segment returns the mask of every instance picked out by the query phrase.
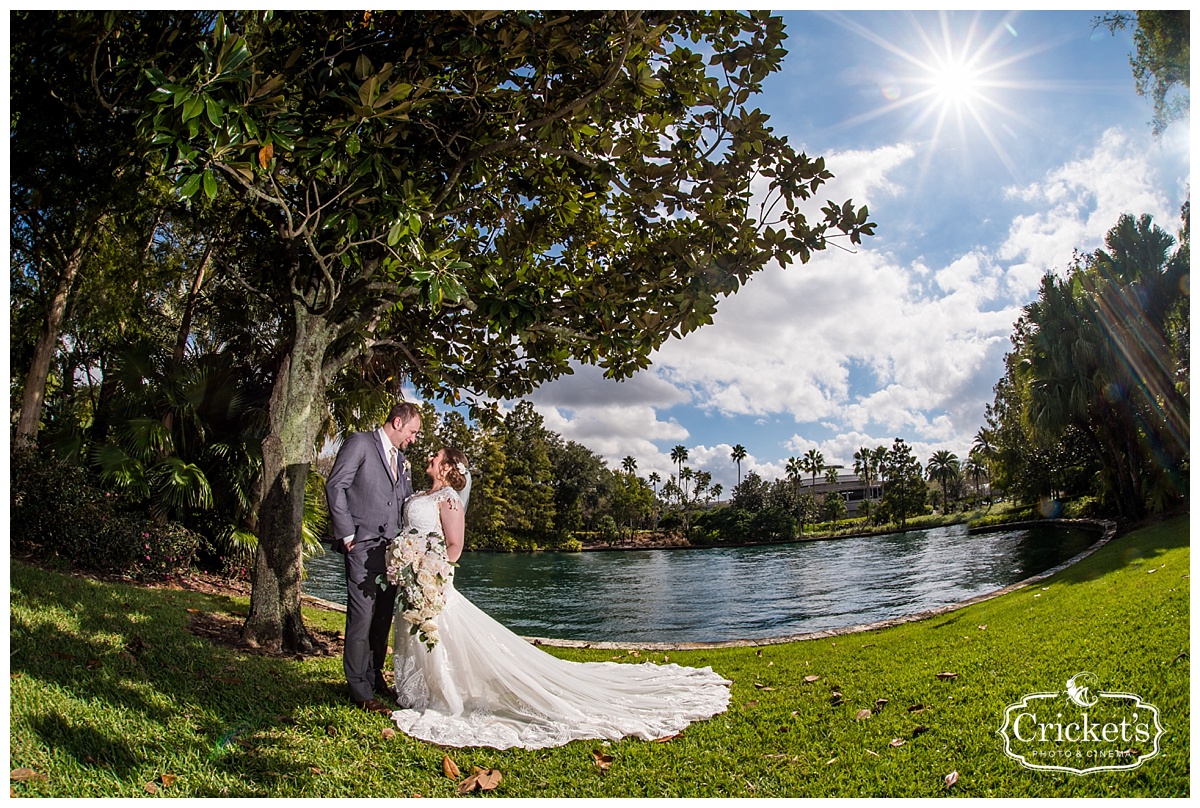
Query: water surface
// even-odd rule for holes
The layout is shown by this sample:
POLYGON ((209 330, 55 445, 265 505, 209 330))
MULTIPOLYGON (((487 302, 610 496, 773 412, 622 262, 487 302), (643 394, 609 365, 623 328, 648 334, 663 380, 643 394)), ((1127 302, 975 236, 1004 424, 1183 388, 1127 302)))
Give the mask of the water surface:
MULTIPOLYGON (((703 642, 767 638, 850 626, 901 616, 965 600, 1040 573, 1082 551, 1098 538, 1092 531, 1050 526, 968 536, 964 524, 886 535, 752 547, 530 554, 465 553, 456 574, 456 587, 474 603, 520 635, 563 639, 626 642, 703 642)), ((343 557, 331 554, 310 561, 304 592, 329 600, 345 603, 343 557)))

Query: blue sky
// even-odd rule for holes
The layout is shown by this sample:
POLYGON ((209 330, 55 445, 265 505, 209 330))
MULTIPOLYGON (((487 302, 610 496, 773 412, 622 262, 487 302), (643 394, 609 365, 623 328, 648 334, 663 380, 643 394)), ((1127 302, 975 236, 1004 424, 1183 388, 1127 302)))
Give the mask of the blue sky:
POLYGON ((1092 30, 1097 12, 783 12, 789 54, 756 103, 797 149, 825 157, 835 177, 817 199, 846 199, 869 205, 878 233, 853 252, 831 248, 804 266, 769 267, 720 305, 714 323, 657 351, 651 368, 620 384, 585 366, 529 396, 551 429, 600 453, 615 469, 626 454, 637 458, 639 473, 671 473, 670 448, 686 445, 691 468, 710 471, 728 492, 736 481, 731 445, 746 446, 742 470, 781 478, 788 458, 816 447, 828 462, 852 467, 854 450, 906 439, 922 461, 941 448, 965 457, 984 418, 1019 309, 1033 299, 1042 273, 1066 270, 1074 250, 1093 251, 1122 213, 1150 213, 1161 227, 1175 234, 1190 172, 1188 121, 1177 122, 1158 140, 1150 132, 1151 103, 1136 94, 1130 68, 1131 34, 1092 30))

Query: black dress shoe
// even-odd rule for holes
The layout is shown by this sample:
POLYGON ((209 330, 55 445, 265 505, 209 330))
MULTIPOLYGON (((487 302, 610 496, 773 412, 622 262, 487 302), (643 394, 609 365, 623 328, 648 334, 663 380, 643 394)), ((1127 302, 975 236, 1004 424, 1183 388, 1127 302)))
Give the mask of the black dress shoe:
POLYGON ((388 716, 393 712, 392 708, 373 698, 363 701, 355 701, 356 706, 366 711, 388 716))
POLYGON ((376 687, 374 690, 374 694, 381 699, 393 702, 397 702, 398 700, 396 692, 391 687, 376 687))

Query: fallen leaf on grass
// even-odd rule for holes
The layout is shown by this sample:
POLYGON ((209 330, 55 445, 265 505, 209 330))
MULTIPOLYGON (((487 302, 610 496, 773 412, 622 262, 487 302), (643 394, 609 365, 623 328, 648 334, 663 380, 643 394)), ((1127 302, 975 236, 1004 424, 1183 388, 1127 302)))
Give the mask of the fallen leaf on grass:
POLYGON ((445 776, 449 779, 457 779, 461 774, 460 770, 452 759, 448 755, 444 755, 442 762, 442 769, 445 776))
POLYGON ((832 764, 838 760, 838 759, 839 758, 835 757, 826 761, 826 765, 828 765, 832 764))
POLYGON ((905 745, 906 741, 902 739, 898 738, 893 738, 889 743, 890 746, 895 747, 899 747, 905 745))
POLYGON ((682 737, 682 733, 677 733, 670 735, 661 737, 653 740, 654 743, 663 743, 667 742, 676 738, 682 737))
POLYGON ((841 705, 845 701, 842 693, 836 691, 831 694, 830 701, 833 706, 837 706, 841 705))
POLYGON ((762 684, 758 683, 754 683, 754 687, 761 690, 768 691, 773 691, 775 688, 762 684))
POLYGON ((923 704, 916 704, 907 708, 907 711, 915 714, 924 712, 927 708, 927 706, 923 704))
POLYGON ((593 750, 592 755, 595 763, 600 769, 602 773, 606 773, 613 761, 612 756, 604 753, 599 750, 593 750))
POLYGON ((987 624, 980 624, 982 625, 978 625, 979 630, 986 630, 987 628, 987 624))
POLYGON ((744 707, 749 708, 755 707, 759 704, 758 700, 752 700, 745 702, 744 707))
POLYGON ((310 771, 315 774, 321 774, 322 770, 318 767, 312 766, 310 766, 310 771))
POLYGON ((918 725, 913 729, 912 733, 912 737, 916 737, 930 730, 929 726, 923 725, 918 725))
POLYGON ((813 683, 819 680, 821 676, 815 675, 810 675, 803 678, 806 683, 813 683))
POLYGON ((861 721, 869 718, 873 715, 872 710, 863 708, 859 710, 856 714, 855 719, 857 721, 861 721))
POLYGON ((632 650, 628 652, 629 657, 630 656, 637 657, 640 657, 640 652, 636 650, 632 650))
POLYGON ((153 782, 149 782, 144 785, 144 791, 149 794, 153 795, 157 793, 159 789, 157 785, 153 782))
POLYGON ((89 660, 86 664, 86 669, 93 670, 101 668, 103 665, 102 660, 94 658, 89 660))
POLYGON ((326 735, 330 737, 335 737, 338 735, 338 731, 335 727, 331 725, 327 725, 325 729, 326 735))
POLYGON ((945 777, 946 788, 949 788, 953 786, 958 782, 959 776, 957 771, 953 771, 945 777))
POLYGON ((187 608, 186 610, 187 612, 192 614, 196 614, 201 612, 201 610, 197 608, 187 608))
POLYGON ((41 781, 43 782, 47 780, 47 776, 25 767, 14 769, 10 772, 10 780, 21 782, 30 781, 41 781))
POLYGON ((887 704, 889 700, 885 698, 880 698, 876 700, 871 712, 877 712, 881 711, 883 707, 887 704))
POLYGON ((873 755, 871 756, 879 757, 878 753, 876 753, 873 751, 869 749, 865 749, 864 751, 868 754, 873 755))
POLYGON ((944 680, 952 680, 957 678, 958 674, 954 672, 942 672, 935 675, 937 679, 944 680))
POLYGON ((14 673, 10 673, 10 679, 14 680, 20 678, 23 674, 19 672, 12 672, 14 673))
POLYGON ((396 734, 395 730, 390 727, 386 727, 382 729, 381 734, 384 739, 390 740, 394 738, 396 734))
POLYGON ((163 774, 159 778, 164 788, 172 787, 177 780, 177 776, 172 774, 163 774))

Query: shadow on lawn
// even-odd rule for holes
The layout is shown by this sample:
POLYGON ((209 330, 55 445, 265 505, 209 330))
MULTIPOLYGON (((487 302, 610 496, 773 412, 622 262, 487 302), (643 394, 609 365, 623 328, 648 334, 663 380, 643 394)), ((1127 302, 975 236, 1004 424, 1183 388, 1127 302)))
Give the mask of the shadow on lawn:
POLYGON ((1083 583, 1097 579, 1111 572, 1139 561, 1151 564, 1164 553, 1190 545, 1189 518, 1188 514, 1176 514, 1161 519, 1145 521, 1137 525, 1121 529, 1116 536, 1090 556, 1057 573, 1054 577, 1056 581, 1069 584, 1083 583))
MULTIPOLYGON (((312 777, 308 762, 295 758, 295 732, 327 739, 330 721, 341 722, 339 706, 349 722, 352 714, 340 678, 340 658, 304 662, 249 655, 216 645, 185 630, 192 609, 210 613, 238 609, 231 599, 189 592, 166 594, 89 581, 14 563, 10 567, 10 675, 36 680, 51 690, 69 694, 71 707, 65 714, 55 703, 10 701, 10 718, 18 724, 20 711, 35 736, 31 741, 72 757, 81 768, 108 772, 123 781, 162 761, 198 756, 211 762, 214 779, 238 782, 239 796, 266 795, 280 779, 312 777), (32 603, 73 615, 77 626, 68 631, 54 620, 29 612, 32 603), (103 724, 94 715, 103 711, 103 724)), ((194 796, 223 796, 215 786, 210 794, 197 790, 194 796)))

